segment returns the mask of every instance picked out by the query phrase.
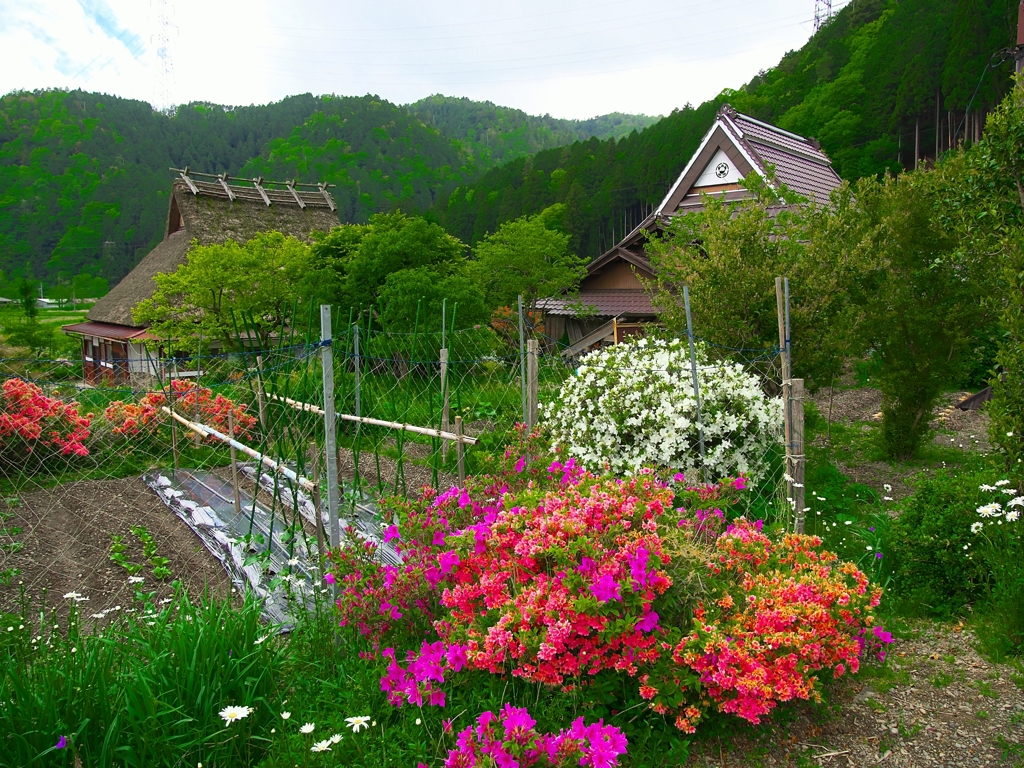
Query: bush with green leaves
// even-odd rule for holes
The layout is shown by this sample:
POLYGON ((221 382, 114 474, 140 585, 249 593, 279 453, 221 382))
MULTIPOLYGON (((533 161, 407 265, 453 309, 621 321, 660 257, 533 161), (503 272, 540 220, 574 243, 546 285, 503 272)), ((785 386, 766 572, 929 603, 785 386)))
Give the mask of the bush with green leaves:
POLYGON ((972 528, 979 520, 978 509, 992 502, 992 495, 984 487, 993 487, 1002 475, 989 466, 982 465, 960 471, 941 469, 931 475, 921 474, 917 479, 914 493, 902 502, 899 516, 893 523, 886 552, 893 559, 894 579, 893 592, 898 608, 909 614, 942 617, 958 614, 966 608, 985 601, 994 578, 991 562, 982 551, 984 543, 972 528))
POLYGON ((699 469, 706 480, 742 475, 756 481, 766 473, 771 448, 779 443, 782 426, 782 401, 765 396, 756 378, 737 363, 710 363, 704 349, 698 352, 698 376, 705 457, 701 460, 697 404, 693 386, 688 344, 684 341, 640 338, 593 352, 582 359, 576 375, 566 380, 554 400, 541 406, 555 445, 563 446, 587 468, 600 470, 606 463, 613 473, 634 472, 645 466, 671 468, 695 478, 699 469))

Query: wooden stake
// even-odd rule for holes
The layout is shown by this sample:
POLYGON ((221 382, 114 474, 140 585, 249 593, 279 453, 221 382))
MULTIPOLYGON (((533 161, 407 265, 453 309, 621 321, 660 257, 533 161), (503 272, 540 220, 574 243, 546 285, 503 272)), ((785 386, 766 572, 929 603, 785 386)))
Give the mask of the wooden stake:
POLYGON ((464 486, 466 478, 465 457, 465 446, 463 440, 463 422, 462 417, 457 415, 455 418, 455 433, 459 439, 456 441, 456 449, 458 476, 460 487, 464 486))
POLYGON ((792 447, 791 460, 793 465, 792 476, 794 480, 793 487, 793 496, 795 503, 795 532, 801 535, 804 531, 805 482, 804 429, 804 379, 791 379, 791 386, 792 403, 791 407, 792 417, 792 447))
MULTIPOLYGON (((236 513, 241 514, 241 502, 236 454, 236 447, 229 443, 230 449, 231 469, 234 505, 236 513)), ((227 414, 228 430, 229 436, 234 437, 235 432, 234 427, 234 420, 232 411, 229 409, 227 414)))
POLYGON ((527 342, 527 425, 531 428, 537 424, 538 418, 539 375, 538 366, 538 341, 530 338, 527 342))

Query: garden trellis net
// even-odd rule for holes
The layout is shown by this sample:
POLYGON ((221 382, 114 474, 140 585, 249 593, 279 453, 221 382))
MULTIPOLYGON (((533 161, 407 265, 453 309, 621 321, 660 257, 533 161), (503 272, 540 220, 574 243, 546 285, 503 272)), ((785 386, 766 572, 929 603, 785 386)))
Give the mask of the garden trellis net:
MULTIPOLYGON (((312 567, 329 538, 329 522, 320 514, 327 496, 323 349, 330 344, 337 431, 333 458, 337 466, 340 517, 375 539, 374 504, 385 495, 417 496, 423 486, 450 488, 461 475, 487 471, 490 462, 511 440, 515 425, 531 413, 530 399, 549 404, 581 365, 565 345, 526 321, 460 328, 455 305, 430 322, 418 315, 412 327, 388 328, 373 310, 332 312, 331 341, 323 341, 318 315, 300 310, 272 333, 241 320, 234 335, 215 348, 162 358, 153 351, 126 384, 86 384, 81 360, 0 359, 5 407, 0 433, 0 482, 7 497, 78 480, 145 476, 180 516, 201 518, 206 508, 235 519, 230 540, 235 554, 220 553, 235 578, 314 580, 312 567), (52 402, 77 403, 77 413, 93 415, 79 447, 46 442, 55 430, 65 437, 71 428, 52 402), (15 412, 18 397, 26 408, 50 409, 35 437, 15 412), (236 441, 234 466, 229 431, 236 441), (457 432, 466 437, 462 445, 451 437, 457 432)), ((780 348, 740 349, 715 344, 697 334, 693 338, 702 353, 699 374, 741 363, 769 398, 781 397, 783 368, 780 348)), ((792 523, 792 509, 785 496, 785 439, 781 425, 758 460, 767 470, 747 495, 751 515, 792 523)), ((683 374, 679 386, 692 388, 692 381, 683 374)))

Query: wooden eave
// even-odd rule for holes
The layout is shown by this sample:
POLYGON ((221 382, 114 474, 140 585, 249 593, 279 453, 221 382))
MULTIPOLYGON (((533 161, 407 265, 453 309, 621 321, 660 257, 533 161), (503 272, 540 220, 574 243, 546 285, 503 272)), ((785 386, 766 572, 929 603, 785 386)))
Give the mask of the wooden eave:
POLYGON ((587 265, 587 269, 588 275, 595 274, 608 265, 617 259, 625 261, 646 275, 653 278, 654 274, 649 263, 643 258, 621 246, 617 246, 599 257, 587 265))

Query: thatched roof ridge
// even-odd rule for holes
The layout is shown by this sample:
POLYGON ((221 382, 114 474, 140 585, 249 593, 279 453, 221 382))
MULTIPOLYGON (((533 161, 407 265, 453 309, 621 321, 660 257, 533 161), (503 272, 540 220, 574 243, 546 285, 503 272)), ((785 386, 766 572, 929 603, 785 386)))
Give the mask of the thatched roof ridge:
POLYGON ((239 198, 232 202, 225 198, 205 194, 193 195, 183 181, 179 180, 173 184, 174 198, 186 229, 202 245, 219 244, 229 240, 244 242, 260 232, 274 230, 308 241, 313 231, 326 232, 339 225, 337 214, 325 206, 300 208, 297 204, 276 201, 269 207, 261 200, 248 200, 239 198))
POLYGON ((131 272, 92 307, 86 315, 88 320, 134 326, 131 311, 141 300, 152 297, 157 287, 153 279, 156 274, 172 272, 187 260, 188 248, 194 239, 201 245, 221 244, 229 240, 246 242, 260 232, 277 231, 309 242, 313 232, 326 232, 339 224, 337 214, 326 205, 299 207, 298 203, 275 199, 269 208, 261 199, 244 199, 239 196, 234 202, 223 196, 202 193, 194 196, 184 180, 173 182, 168 217, 167 236, 131 272))

